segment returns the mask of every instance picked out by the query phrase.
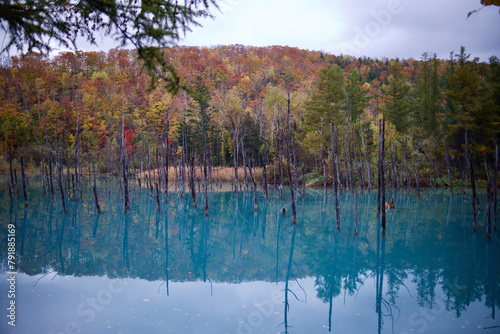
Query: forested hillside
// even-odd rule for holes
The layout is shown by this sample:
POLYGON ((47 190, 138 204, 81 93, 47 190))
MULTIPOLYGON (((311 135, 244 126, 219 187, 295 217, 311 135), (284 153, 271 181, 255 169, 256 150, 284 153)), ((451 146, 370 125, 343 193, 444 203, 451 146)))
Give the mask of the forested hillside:
MULTIPOLYGON (((19 171, 21 156, 27 169, 49 175, 75 174, 77 180, 93 163, 100 172, 112 172, 138 178, 141 171, 176 168, 170 180, 186 180, 197 173, 204 179, 214 178, 216 167, 248 167, 233 170, 248 182, 264 180, 271 184, 287 184, 291 178, 299 191, 303 185, 337 185, 341 187, 374 187, 382 165, 387 185, 395 187, 469 185, 473 179, 481 185, 497 184, 500 93, 500 61, 493 56, 487 64, 471 58, 463 48, 447 60, 438 59, 425 52, 420 60, 354 58, 279 46, 259 47, 234 45, 210 47, 177 47, 164 50, 186 89, 174 96, 166 91, 162 81, 150 88, 150 79, 132 50, 64 53, 48 59, 34 53, 3 60, 0 70, 0 169, 8 173, 11 156, 13 168, 19 171), (379 136, 384 127, 384 142, 379 136)), ((168 176, 161 172, 160 187, 169 182, 168 176)))

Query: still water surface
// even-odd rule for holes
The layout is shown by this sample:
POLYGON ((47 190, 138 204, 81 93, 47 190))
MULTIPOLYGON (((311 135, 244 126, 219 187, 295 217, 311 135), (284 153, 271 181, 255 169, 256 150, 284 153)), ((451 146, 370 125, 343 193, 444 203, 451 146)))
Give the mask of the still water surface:
POLYGON ((10 202, 7 191, 0 192, 0 279, 1 333, 329 333, 499 333, 500 261, 497 232, 488 242, 485 235, 485 211, 480 211, 478 232, 473 234, 470 198, 450 197, 439 190, 424 190, 420 200, 401 191, 389 191, 387 197, 395 196, 396 209, 387 213, 387 235, 382 237, 376 213, 376 192, 357 193, 358 237, 355 233, 354 197, 350 193, 340 192, 341 232, 336 230, 332 191, 308 189, 305 197, 299 199, 297 205, 297 225, 293 227, 289 202, 273 191, 267 201, 260 192, 258 210, 254 212, 252 192, 239 192, 236 199, 233 192, 212 190, 209 194, 209 217, 204 216, 202 195, 198 195, 199 209, 194 209, 190 195, 182 199, 171 193, 168 204, 162 199, 159 213, 155 194, 136 188, 131 191, 131 210, 125 215, 118 186, 103 182, 99 188, 102 213, 97 214, 91 190, 85 190, 81 201, 68 200, 68 213, 64 215, 59 197, 44 196, 33 180, 29 190, 30 207, 25 208, 23 199, 10 202), (8 302, 7 227, 9 223, 16 225, 17 272, 16 279, 16 327, 8 326, 6 318, 8 302))

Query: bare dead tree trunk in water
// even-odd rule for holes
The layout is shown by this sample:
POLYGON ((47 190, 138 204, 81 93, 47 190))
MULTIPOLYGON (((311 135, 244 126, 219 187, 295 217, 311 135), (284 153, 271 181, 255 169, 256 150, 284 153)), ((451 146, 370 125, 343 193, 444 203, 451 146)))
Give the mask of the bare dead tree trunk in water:
POLYGON ((63 205, 63 209, 64 213, 69 213, 66 209, 66 200, 64 194, 63 181, 62 183, 63 173, 63 168, 62 164, 59 160, 59 141, 58 139, 59 137, 57 133, 58 132, 57 125, 56 126, 56 166, 57 180, 59 188, 59 192, 61 193, 61 200, 63 205))
POLYGON ((407 177, 407 191, 408 195, 410 195, 411 185, 410 168, 409 170, 408 163, 408 157, 407 142, 407 138, 405 135, 405 166, 407 177))
POLYGON ((106 168, 106 172, 108 177, 107 180, 109 180, 109 178, 112 174, 112 170, 111 172, 112 166, 111 147, 112 139, 111 132, 110 130, 108 137, 107 151, 106 168))
POLYGON ((477 201, 478 203, 477 197, 475 183, 474 171, 473 162, 473 157, 471 153, 469 157, 470 165, 470 173, 472 190, 472 194, 473 214, 473 230, 477 232, 477 201))
MULTIPOLYGON (((326 169, 327 171, 327 166, 325 156, 326 153, 323 152, 322 156, 323 172, 323 176, 324 182, 323 180, 324 191, 326 194, 327 184, 327 174, 326 169)), ((333 159, 332 162, 333 164, 333 159)), ((332 166, 333 168, 333 165, 332 166)))
POLYGON ((50 145, 48 143, 48 139, 46 139, 46 143, 48 151, 48 158, 49 182, 49 189, 52 197, 53 195, 54 197, 53 173, 52 153, 52 149, 50 145))
POLYGON ((237 196, 238 176, 237 157, 237 147, 238 139, 236 133, 236 131, 233 135, 233 154, 234 174, 234 194, 235 198, 237 196))
POLYGON ((194 165, 195 160, 195 156, 194 155, 191 159, 190 183, 192 198, 194 208, 197 208, 196 192, 195 187, 195 175, 196 173, 194 165))
POLYGON ((209 206, 208 201, 208 185, 209 179, 208 174, 207 159, 208 158, 204 157, 204 171, 203 169, 204 177, 204 186, 203 184, 204 189, 204 193, 205 211, 205 216, 208 216, 208 210, 209 206))
POLYGON ((24 167, 23 157, 21 157, 21 168, 22 178, 23 188, 23 192, 25 207, 28 207, 28 202, 26 184, 26 178, 25 174, 24 167))
MULTIPOLYGON (((174 160, 175 178, 175 182, 177 194, 178 197, 183 197, 182 190, 182 184, 183 180, 181 164, 182 158, 182 154, 183 150, 182 149, 179 155, 179 159, 177 159, 174 154, 174 160)), ((179 141, 177 138, 177 152, 179 149, 179 141)))
POLYGON ((159 185, 160 189, 161 187, 161 183, 162 179, 161 174, 163 170, 161 167, 159 159, 159 155, 158 148, 156 148, 154 152, 155 157, 155 161, 156 163, 153 169, 154 173, 154 178, 159 185))
POLYGON ((291 139, 290 122, 290 112, 291 114, 290 105, 290 95, 288 92, 287 107, 287 136, 286 140, 287 158, 287 167, 289 179, 290 192, 291 196, 292 215, 293 219, 293 224, 296 224, 296 213, 295 200, 294 189, 295 181, 292 174, 291 169, 291 160, 290 143, 291 139))
POLYGON ((417 187, 417 192, 419 200, 421 198, 420 191, 420 186, 419 167, 419 141, 417 137, 416 158, 416 163, 415 172, 417 187))
POLYGON ((92 162, 93 178, 94 183, 93 187, 93 191, 95 200, 96 208, 98 213, 101 213, 101 209, 99 203, 98 195, 97 193, 96 182, 95 169, 94 162, 93 158, 91 158, 92 162))
POLYGON ((165 202, 168 203, 169 187, 169 171, 170 163, 169 159, 170 149, 170 144, 169 131, 170 119, 169 121, 170 115, 169 110, 167 111, 166 126, 166 144, 165 165, 165 191, 164 189, 165 202))
POLYGON ((217 126, 216 135, 216 155, 217 159, 216 166, 216 187, 218 190, 219 182, 219 169, 221 165, 221 158, 220 160, 222 153, 221 154, 222 146, 221 140, 219 136, 219 129, 217 126))
MULTIPOLYGON (((254 205, 254 211, 256 211, 258 210, 257 193, 257 184, 255 178, 256 177, 252 171, 252 166, 249 166, 249 170, 250 174, 253 184, 254 205)), ((252 159, 249 163, 251 162, 253 166, 254 165, 255 165, 254 159, 252 155, 252 159)))
MULTIPOLYGON (((257 173, 256 175, 256 170, 254 157, 252 154, 251 164, 252 162, 253 176, 254 174, 256 178, 257 173)), ((256 187, 255 188, 256 190, 256 187)))
POLYGON ((384 158, 385 154, 384 150, 385 120, 385 114, 382 120, 379 120, 379 153, 378 168, 379 174, 378 178, 379 182, 378 189, 378 207, 377 212, 379 217, 381 213, 382 231, 382 235, 385 235, 385 226, 386 222, 385 211, 385 185, 384 158))
POLYGON ((492 181, 490 177, 489 170, 487 162, 486 154, 482 155, 484 156, 484 160, 485 172, 487 179, 487 184, 490 184, 492 181))
POLYGON ((435 170, 434 183, 434 187, 437 188, 438 186, 438 174, 439 176, 438 161, 437 150, 435 150, 434 155, 435 170))
POLYGON ((60 192, 62 202, 63 206, 63 210, 66 215, 67 213, 66 204, 62 182, 62 170, 59 166, 59 168, 57 168, 58 176, 58 181, 60 192))
POLYGON ((207 132, 204 126, 203 132, 204 136, 203 164, 203 184, 204 194, 205 214, 206 218, 209 214, 208 210, 209 206, 208 199, 208 184, 209 180, 208 173, 208 164, 209 154, 208 150, 209 148, 207 132))
POLYGON ((122 160, 123 172, 124 192, 124 210, 125 214, 127 213, 130 207, 129 195, 128 190, 128 184, 127 171, 127 167, 126 156, 124 156, 122 160))
POLYGON ((400 172, 398 168, 398 162, 397 164, 398 158, 397 160, 398 155, 397 151, 397 147, 394 141, 394 148, 395 164, 396 171, 397 183, 397 187, 398 189, 402 187, 402 177, 400 176, 400 172))
POLYGON ((493 211, 494 209, 494 230, 497 231, 497 191, 498 181, 499 157, 499 153, 498 140, 495 139, 495 158, 494 175, 493 196, 493 200, 494 206, 493 211))
MULTIPOLYGON (((11 199, 11 203, 13 200, 14 194, 12 189, 10 183, 8 184, 9 198, 11 199)), ((43 186, 43 180, 44 180, 42 176, 42 186, 44 189, 44 196, 46 196, 45 188, 43 186)), ((43 163, 40 165, 43 166, 43 163)))
POLYGON ((136 171, 134 156, 135 158, 135 152, 133 142, 133 137, 130 137, 130 159, 128 164, 129 176, 131 176, 133 181, 134 180, 135 180, 137 176, 137 169, 136 171), (130 164, 132 167, 132 172, 130 172, 130 164))
POLYGON ((355 188, 354 193, 354 205, 355 223, 355 236, 358 236, 358 224, 357 201, 357 191, 355 188))
POLYGON ((354 162, 356 167, 356 171, 358 176, 358 181, 361 191, 363 191, 365 185, 364 184, 364 171, 361 152, 361 148, 358 142, 358 144, 357 145, 356 132, 356 131, 353 125, 353 127, 353 144, 354 158, 354 162), (358 149, 359 151, 359 159, 358 156, 358 149))
POLYGON ((56 149, 55 153, 56 157, 56 167, 57 179, 61 197, 63 208, 64 213, 67 214, 66 204, 62 182, 62 165, 60 164, 59 157, 59 150, 58 129, 58 123, 56 123, 56 133, 55 137, 56 143, 56 149))
MULTIPOLYGON (((187 139, 186 130, 184 126, 183 128, 182 141, 183 143, 181 159, 182 159, 181 162, 182 174, 185 179, 188 183, 188 186, 190 182, 188 172, 190 167, 189 166, 189 160, 187 139)), ((184 191, 182 186, 182 192, 184 191)))
MULTIPOLYGON (((47 196, 47 179, 45 169, 45 164, 42 158, 40 165, 41 180, 42 184, 43 192, 44 197, 47 196)), ((11 201, 13 198, 13 192, 11 192, 11 186, 9 182, 9 194, 11 197, 11 201)))
POLYGON ((159 186, 158 182, 155 182, 156 194, 157 207, 158 213, 161 213, 161 208, 159 196, 159 186))
POLYGON ((395 148, 395 144, 393 141, 392 146, 390 143, 389 146, 391 155, 390 157, 391 161, 392 177, 392 184, 393 188, 397 188, 398 186, 398 179, 396 163, 395 148))
MULTIPOLYGON (((46 115, 44 115, 44 124, 45 140, 45 144, 47 151, 48 149, 47 156, 47 162, 49 174, 48 180, 49 190, 52 197, 54 196, 53 176, 52 155, 52 148, 49 142, 48 135, 46 117, 46 115)), ((40 105, 40 100, 39 103, 40 105)))
POLYGON ((241 141, 242 159, 243 169, 244 175, 244 179, 246 191, 248 191, 248 180, 246 168, 247 168, 246 153, 244 145, 244 136, 241 136, 241 141))
MULTIPOLYGON (((77 112, 77 117, 75 145, 74 155, 75 167, 75 174, 76 182, 78 187, 80 199, 82 197, 81 180, 81 171, 80 162, 81 164, 80 155, 80 150, 79 129, 79 109, 77 112)), ((76 200, 76 195, 75 198, 76 200)))
MULTIPOLYGON (((342 184, 341 182, 340 175, 341 175, 339 161, 339 149, 338 144, 339 146, 338 139, 338 133, 336 119, 336 115, 334 112, 333 116, 334 120, 334 126, 335 148, 335 152, 336 152, 335 156, 336 170, 337 184, 339 188, 340 188, 342 184)), ((347 166, 346 168, 346 176, 347 174, 347 166)))
POLYGON ((244 179, 246 191, 248 191, 248 178, 246 169, 247 165, 246 153, 244 145, 244 136, 242 135, 240 140, 241 140, 242 159, 243 169, 244 175, 244 179))
POLYGON ((451 164, 449 152, 446 142, 446 138, 444 130, 443 120, 440 116, 441 124, 441 131, 443 139, 443 143, 444 145, 446 162, 448 175, 449 180, 450 192, 452 198, 453 196, 453 186, 451 172, 451 164))
POLYGON ((385 236, 386 230, 386 222, 385 199, 385 170, 384 172, 385 165, 384 167, 385 161, 385 114, 383 115, 382 126, 382 144, 381 153, 382 151, 381 158, 381 193, 382 199, 381 203, 382 219, 382 235, 385 236))
POLYGON ((306 193, 305 186, 306 182, 305 181, 305 165, 303 165, 302 168, 302 197, 304 198, 306 193))
POLYGON ((17 186, 14 182, 13 170, 12 163, 12 149, 10 146, 9 151, 9 165, 10 171, 11 189, 11 200, 13 200, 14 194, 14 190, 17 186))
POLYGON ((280 130, 280 123, 278 118, 277 127, 277 153, 279 165, 280 177, 280 183, 279 187, 280 193, 280 199, 284 198, 283 197, 283 185, 284 181, 283 162, 283 148, 282 139, 280 139, 282 130, 280 130))
POLYGON ((486 227, 487 239, 490 240, 491 238, 491 193, 490 184, 488 181, 487 188, 487 193, 486 212, 486 222, 487 220, 486 227))
MULTIPOLYGON (((342 152, 344 156, 344 172, 344 185, 346 189, 350 189, 350 173, 348 167, 348 152, 346 149, 346 141, 342 139, 342 152)), ((344 135, 345 130, 343 126, 342 127, 342 131, 341 138, 345 139, 345 133, 344 135)), ((338 172, 340 175, 340 169, 339 167, 338 172)), ((338 185, 341 185, 340 181, 338 185)))
POLYGON ((63 140, 65 144, 65 154, 67 181, 68 197, 71 197, 71 181, 70 164, 70 160, 68 152, 69 145, 68 140, 64 133, 63 134, 63 140))
MULTIPOLYGON (((349 178, 348 161, 345 144, 345 140, 342 140, 340 149, 339 147, 339 143, 337 142, 338 136, 335 138, 336 144, 336 151, 338 156, 345 155, 343 160, 344 164, 343 168, 345 169, 343 174, 341 168, 342 162, 342 158, 339 164, 339 158, 336 159, 337 172, 338 176, 337 179, 337 183, 340 190, 343 186, 345 189, 349 189, 349 178)), ((342 127, 342 131, 341 136, 342 139, 344 138, 344 127, 342 127)), ((335 128, 336 134, 338 130, 336 126, 336 120, 335 122, 335 128)))
POLYGON ((19 199, 19 192, 18 179, 16 169, 13 170, 14 174, 14 178, 16 186, 16 191, 17 199, 19 199))
MULTIPOLYGON (((174 173, 175 177, 174 186, 175 191, 178 195, 178 187, 179 177, 177 165, 177 160, 175 154, 173 152, 171 157, 173 162, 174 173)), ((171 150, 174 151, 176 150, 171 150)))
POLYGON ((370 191, 372 187, 371 170, 369 155, 369 150, 368 143, 365 144, 363 135, 360 129, 360 137, 362 145, 363 146, 365 146, 365 159, 367 168, 368 186, 368 190, 370 191))
POLYGON ((378 179, 377 198, 377 217, 380 217, 381 213, 381 206, 383 205, 381 197, 381 166, 382 146, 382 129, 381 120, 379 120, 379 136, 378 151, 379 149, 377 168, 378 179))
POLYGON ((355 150, 355 145, 354 147, 352 143, 353 141, 352 137, 353 130, 351 124, 351 114, 349 108, 347 113, 348 125, 348 155, 350 171, 350 184, 351 188, 354 188, 355 184, 354 175, 354 168, 353 159, 352 155, 353 155, 352 151, 355 150))
POLYGON ((56 135, 56 168, 58 184, 60 192, 63 208, 64 213, 67 214, 66 204, 63 186, 62 183, 62 166, 60 166, 58 157, 58 153, 57 134, 56 135))
MULTIPOLYGON (((299 193, 301 192, 299 186, 299 180, 297 166, 298 166, 297 159, 296 151, 295 146, 295 142, 293 138, 291 138, 291 142, 293 158, 293 164, 294 176, 295 188, 299 193)), ((302 195, 303 196, 304 196, 303 192, 302 195)))
POLYGON ((91 163, 90 156, 90 152, 89 150, 88 155, 87 167, 88 169, 87 174, 89 178, 89 182, 90 184, 91 170, 91 163))
POLYGON ((466 125, 465 132, 465 148, 466 164, 468 164, 469 168, 471 181, 472 191, 472 202, 473 224, 473 231, 476 232, 477 230, 477 203, 476 194, 475 181, 473 163, 473 156, 468 147, 469 146, 468 139, 468 125, 466 125))
POLYGON ((151 175, 150 155, 150 149, 148 146, 147 156, 147 160, 148 176, 149 174, 148 180, 148 184, 150 191, 150 195, 152 195, 153 189, 153 187, 151 175))
POLYGON ((162 133, 160 143, 160 149, 159 153, 160 157, 160 164, 159 168, 161 169, 160 176, 161 174, 161 183, 159 178, 159 181, 160 191, 163 190, 163 192, 165 192, 166 184, 166 174, 167 170, 166 169, 165 154, 166 156, 165 139, 162 131, 162 133), (162 190, 162 185, 163 185, 163 189, 162 190))
POLYGON ((262 179, 264 191, 266 200, 268 200, 268 196, 267 179, 267 173, 266 169, 267 161, 267 144, 264 144, 264 152, 263 171, 263 175, 262 173, 263 181, 262 179))
POLYGON ((71 175, 71 179, 73 192, 73 198, 76 202, 76 190, 75 177, 72 173, 71 175))
POLYGON ((130 207, 129 195, 128 186, 128 168, 127 153, 125 150, 125 130, 124 126, 125 114, 125 102, 123 98, 122 103, 122 123, 120 149, 120 157, 122 161, 123 182, 124 184, 124 200, 125 208, 124 212, 127 213, 130 207))
POLYGON ((181 151, 181 155, 180 153, 178 162, 179 174, 179 178, 178 187, 179 185, 178 193, 181 198, 184 196, 184 190, 185 174, 185 170, 183 166, 183 161, 184 149, 182 149, 181 151))
POLYGON ((330 122, 331 131, 332 159, 333 174, 334 196, 335 206, 336 220, 337 230, 341 231, 340 230, 340 218, 338 198, 338 166, 336 163, 338 153, 336 147, 337 149, 336 141, 337 139, 335 134, 336 130, 335 117, 334 119, 334 123, 330 122))

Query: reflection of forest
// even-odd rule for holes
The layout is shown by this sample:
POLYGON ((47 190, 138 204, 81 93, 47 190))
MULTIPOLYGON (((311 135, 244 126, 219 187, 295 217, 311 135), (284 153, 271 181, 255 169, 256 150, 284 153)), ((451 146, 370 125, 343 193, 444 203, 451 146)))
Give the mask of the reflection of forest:
MULTIPOLYGON (((203 210, 193 210, 191 199, 180 200, 175 196, 158 212, 155 198, 143 190, 144 194, 134 193, 130 212, 125 216, 118 192, 102 196, 102 215, 96 213, 90 192, 81 201, 69 203, 67 215, 63 213, 59 200, 31 194, 36 199, 27 210, 21 202, 12 204, 7 200, 0 201, 2 230, 10 222, 17 224, 17 239, 18 263, 20 271, 33 275, 56 271, 59 275, 124 277, 168 281, 181 281, 208 280, 213 282, 276 281, 315 276, 318 299, 331 304, 333 298, 343 293, 354 295, 368 276, 377 280, 377 313, 394 304, 408 277, 412 278, 417 285, 416 298, 420 306, 429 308, 436 303, 435 291, 438 284, 446 296, 445 304, 459 315, 474 301, 480 301, 493 310, 500 300, 500 285, 497 235, 487 242, 482 224, 477 234, 473 234, 464 200, 459 198, 451 200, 432 191, 423 192, 422 200, 417 203, 403 193, 395 192, 397 210, 387 213, 387 237, 382 237, 377 223, 375 194, 358 194, 358 238, 354 234, 354 218, 352 197, 343 193, 341 197, 342 233, 335 228, 331 193, 310 190, 306 198, 297 202, 297 228, 292 227, 290 214, 282 215, 282 208, 290 204, 287 200, 271 199, 260 203, 258 211, 253 211, 253 193, 239 193, 237 200, 231 192, 210 194, 210 216, 205 218, 203 210), (292 260, 291 253, 292 240, 294 244, 292 260)), ((1 240, 2 257, 6 257, 5 240, 1 240)), ((3 231, 1 239, 7 238, 3 231)))

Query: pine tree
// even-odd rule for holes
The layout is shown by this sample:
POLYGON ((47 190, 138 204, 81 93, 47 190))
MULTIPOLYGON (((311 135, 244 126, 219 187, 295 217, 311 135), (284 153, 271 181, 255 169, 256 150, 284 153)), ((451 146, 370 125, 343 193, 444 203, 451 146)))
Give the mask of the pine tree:
POLYGON ((211 122, 215 111, 210 104, 211 97, 209 91, 204 82, 202 76, 197 76, 193 93, 193 99, 195 103, 190 106, 195 109, 195 117, 191 120, 193 124, 193 134, 196 139, 196 147, 198 154, 202 159, 203 170, 202 174, 204 197, 205 211, 205 215, 208 216, 208 185, 209 181, 208 176, 208 168, 210 156, 210 148, 211 142, 209 136, 209 132, 211 128, 211 122))
POLYGON ((453 105, 455 111, 451 116, 456 120, 455 124, 449 126, 451 133, 458 137, 459 142, 463 143, 464 161, 468 169, 470 174, 472 190, 473 226, 474 232, 477 228, 477 208, 474 169, 474 160, 479 142, 471 140, 480 130, 477 118, 482 113, 481 88, 481 81, 473 62, 468 61, 469 55, 465 53, 465 49, 462 45, 460 53, 457 55, 458 63, 454 71, 449 78, 450 89, 445 93, 453 105))
POLYGON ((399 62, 397 61, 392 65, 391 70, 392 74, 389 76, 388 83, 385 87, 382 88, 383 96, 383 104, 380 109, 386 116, 386 120, 394 124, 398 132, 403 133, 409 128, 411 117, 411 107, 409 99, 411 86, 402 73, 399 62))
POLYGON ((419 75, 419 81, 417 89, 419 102, 419 108, 418 117, 420 124, 429 134, 433 134, 437 128, 436 115, 436 106, 439 95, 439 91, 437 73, 435 66, 436 66, 436 58, 432 59, 430 58, 428 53, 424 52, 422 55, 422 64, 419 75))
MULTIPOLYGON (((331 155, 333 174, 333 180, 335 201, 335 205, 337 228, 340 229, 340 221, 337 190, 338 184, 338 170, 337 129, 337 120, 340 119, 339 114, 342 104, 346 97, 343 72, 340 67, 329 65, 321 69, 319 75, 318 92, 312 95, 311 100, 306 102, 305 106, 308 111, 306 115, 306 124, 308 118, 316 119, 323 126, 317 130, 321 132, 321 138, 327 142, 329 137, 331 146, 331 155)), ((326 166, 325 159, 326 152, 323 153, 323 165, 326 166)))

